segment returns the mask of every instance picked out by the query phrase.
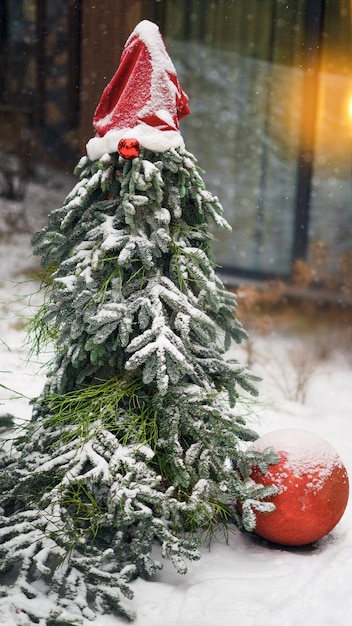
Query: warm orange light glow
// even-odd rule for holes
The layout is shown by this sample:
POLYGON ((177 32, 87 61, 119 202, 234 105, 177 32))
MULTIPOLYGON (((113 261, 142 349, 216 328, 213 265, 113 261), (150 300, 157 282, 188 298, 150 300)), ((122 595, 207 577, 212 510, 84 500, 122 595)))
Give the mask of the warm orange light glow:
POLYGON ((350 123, 352 123, 352 95, 350 95, 348 102, 348 112, 350 123))

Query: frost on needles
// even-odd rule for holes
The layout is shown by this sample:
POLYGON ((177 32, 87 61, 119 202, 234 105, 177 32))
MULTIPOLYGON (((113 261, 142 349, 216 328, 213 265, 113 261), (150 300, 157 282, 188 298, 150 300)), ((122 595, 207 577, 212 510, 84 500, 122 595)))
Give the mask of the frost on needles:
POLYGON ((154 546, 159 546, 160 557, 170 559, 178 572, 185 573, 187 560, 200 558, 197 547, 206 533, 214 533, 217 525, 233 521, 250 531, 255 528, 255 510, 271 511, 272 505, 264 500, 275 491, 262 488, 248 479, 248 467, 253 458, 264 468, 276 459, 270 451, 246 454, 245 443, 258 437, 246 424, 241 397, 256 393, 253 376, 238 362, 223 357, 233 340, 238 343, 246 336, 235 314, 235 299, 214 273, 209 225, 213 220, 218 228, 228 228, 219 201, 206 190, 193 156, 181 147, 158 153, 142 149, 138 157, 127 161, 114 152, 94 161, 84 156, 76 167, 80 180, 61 207, 50 214, 47 226, 33 237, 33 246, 46 268, 43 281, 44 303, 32 323, 33 337, 39 351, 46 341, 54 345, 55 353, 43 392, 35 402, 32 419, 13 442, 5 442, 1 458, 0 491, 0 561, 2 606, 12 607, 15 624, 78 625, 100 613, 114 612, 133 620, 134 613, 125 600, 133 596, 129 583, 135 576, 150 577, 161 567, 154 546), (45 590, 46 602, 37 602, 45 590))

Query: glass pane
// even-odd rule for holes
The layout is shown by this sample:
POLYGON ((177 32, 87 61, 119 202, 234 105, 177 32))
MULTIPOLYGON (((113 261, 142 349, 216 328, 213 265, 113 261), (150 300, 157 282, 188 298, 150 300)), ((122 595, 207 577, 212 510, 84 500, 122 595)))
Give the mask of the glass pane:
POLYGON ((328 265, 329 271, 338 272, 342 258, 351 253, 352 245, 352 188, 351 167, 352 145, 352 0, 327 0, 323 38, 323 47, 319 85, 316 133, 315 162, 311 208, 310 229, 310 239, 311 243, 310 258, 314 264, 317 251, 323 249, 329 258, 328 265))
POLYGON ((36 33, 36 13, 35 0, 23 0, 16 2, 1 3, 0 17, 1 21, 0 30, 0 105, 11 105, 23 109, 34 107, 34 92, 36 77, 34 68, 36 33))
POLYGON ((168 47, 177 69, 182 86, 189 95, 192 115, 182 120, 181 125, 187 148, 199 158, 200 165, 206 170, 204 177, 208 188, 218 196, 224 207, 226 217, 233 227, 231 235, 218 234, 221 239, 216 247, 216 260, 225 267, 266 272, 289 273, 291 259, 302 84, 303 74, 301 57, 305 0, 291 2, 276 0, 218 0, 213 2, 198 0, 167 0, 163 4, 163 25, 168 47))

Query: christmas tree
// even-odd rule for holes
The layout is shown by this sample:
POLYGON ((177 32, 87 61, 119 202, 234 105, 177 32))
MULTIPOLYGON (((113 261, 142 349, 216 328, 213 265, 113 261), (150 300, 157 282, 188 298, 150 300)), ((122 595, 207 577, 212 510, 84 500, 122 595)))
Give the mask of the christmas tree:
POLYGON ((128 39, 117 72, 105 90, 93 120, 96 133, 75 170, 80 179, 61 207, 50 214, 47 226, 33 237, 34 250, 46 269, 43 277, 44 303, 31 326, 40 351, 46 340, 56 347, 42 394, 35 402, 31 422, 2 450, 0 482, 0 564, 3 602, 11 606, 18 624, 75 625, 94 618, 95 613, 114 612, 133 620, 133 612, 122 599, 133 595, 128 583, 137 576, 150 577, 162 566, 154 550, 158 544, 161 557, 170 559, 178 572, 185 573, 187 560, 200 558, 197 548, 204 534, 232 521, 251 532, 255 527, 255 510, 270 511, 273 505, 263 500, 275 491, 248 480, 249 464, 255 461, 263 470, 276 459, 271 451, 247 453, 245 443, 258 437, 247 425, 241 406, 241 394, 256 394, 253 377, 239 362, 223 357, 233 341, 239 343, 246 335, 236 316, 236 300, 213 271, 211 221, 220 229, 228 227, 218 200, 206 189, 193 155, 186 151, 178 123, 190 110, 157 27, 143 20, 128 39), (48 603, 37 605, 44 588, 48 603))

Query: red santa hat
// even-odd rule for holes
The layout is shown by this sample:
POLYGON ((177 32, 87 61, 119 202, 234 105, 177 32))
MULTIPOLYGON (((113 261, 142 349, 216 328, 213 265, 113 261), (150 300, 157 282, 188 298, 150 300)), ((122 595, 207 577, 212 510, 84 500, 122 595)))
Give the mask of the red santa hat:
POLYGON ((173 147, 179 147, 185 145, 179 130, 179 120, 190 113, 187 96, 180 87, 175 68, 168 54, 158 27, 152 22, 145 20, 138 24, 127 41, 122 55, 120 64, 114 76, 105 89, 93 118, 93 124, 96 130, 96 136, 87 143, 87 154, 93 160, 99 158, 105 153, 116 152, 119 141, 123 139, 134 138, 144 147, 156 151, 163 151, 173 147))

